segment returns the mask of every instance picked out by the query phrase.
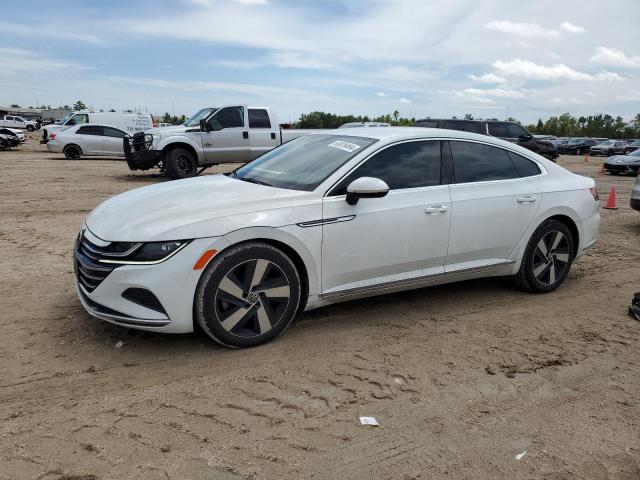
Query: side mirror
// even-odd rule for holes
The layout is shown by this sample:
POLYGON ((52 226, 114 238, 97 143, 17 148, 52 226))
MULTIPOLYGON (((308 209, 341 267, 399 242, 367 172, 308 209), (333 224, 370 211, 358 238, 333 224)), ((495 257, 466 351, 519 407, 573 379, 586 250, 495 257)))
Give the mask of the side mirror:
POLYGON ((202 132, 206 132, 210 131, 209 125, 206 119, 200 119, 199 125, 200 123, 200 129, 202 132))
POLYGON ((389 191, 389 186, 382 180, 371 177, 360 177, 349 184, 347 188, 347 193, 346 200, 349 205, 356 205, 360 198, 380 198, 386 196, 389 191))
POLYGON ((520 141, 527 141, 532 139, 534 137, 530 134, 523 134, 518 137, 520 141))

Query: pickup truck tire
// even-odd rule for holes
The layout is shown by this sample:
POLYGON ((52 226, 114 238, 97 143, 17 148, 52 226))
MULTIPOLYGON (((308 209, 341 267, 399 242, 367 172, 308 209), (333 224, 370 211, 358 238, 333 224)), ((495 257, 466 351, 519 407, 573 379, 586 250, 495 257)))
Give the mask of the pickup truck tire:
POLYGON ((197 162, 193 155, 189 150, 182 148, 175 148, 166 153, 164 160, 164 164, 166 175, 172 179, 182 179, 196 176, 197 172, 197 162))
POLYGON ((80 147, 74 144, 69 144, 64 147, 63 152, 66 158, 72 160, 76 160, 80 159, 82 155, 82 151, 80 147))
POLYGON ((28 126, 26 127, 27 131, 32 132, 35 130, 34 126, 30 125, 26 125, 28 126))

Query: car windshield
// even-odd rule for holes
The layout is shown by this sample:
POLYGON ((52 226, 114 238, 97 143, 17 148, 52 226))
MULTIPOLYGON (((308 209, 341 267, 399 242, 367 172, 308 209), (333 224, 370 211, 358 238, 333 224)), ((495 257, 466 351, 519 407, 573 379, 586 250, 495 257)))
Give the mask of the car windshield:
POLYGON ((54 123, 57 125, 62 125, 76 112, 70 112, 60 120, 59 120, 54 123))
POLYGON ((629 156, 636 156, 640 157, 640 149, 638 149, 626 154, 629 156))
POLYGON ((207 108, 200 110, 184 122, 184 126, 190 127, 199 126, 200 120, 207 117, 207 116, 218 108, 207 108))
POLYGON ((295 139, 266 153, 253 161, 232 172, 230 176, 246 181, 275 187, 295 190, 312 191, 316 188, 334 172, 353 157, 377 141, 376 139, 343 135, 334 135, 312 134, 295 139))

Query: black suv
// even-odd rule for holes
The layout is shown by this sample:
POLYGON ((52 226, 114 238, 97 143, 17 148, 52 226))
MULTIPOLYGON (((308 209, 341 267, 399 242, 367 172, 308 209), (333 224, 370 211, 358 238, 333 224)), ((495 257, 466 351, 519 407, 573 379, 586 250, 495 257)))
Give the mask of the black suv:
POLYGON ((469 120, 447 119, 422 119, 415 122, 415 127, 439 128, 464 131, 497 137, 517 144, 532 151, 541 155, 550 160, 555 161, 558 156, 556 148, 548 141, 537 139, 521 126, 516 123, 512 122, 488 120, 469 120))

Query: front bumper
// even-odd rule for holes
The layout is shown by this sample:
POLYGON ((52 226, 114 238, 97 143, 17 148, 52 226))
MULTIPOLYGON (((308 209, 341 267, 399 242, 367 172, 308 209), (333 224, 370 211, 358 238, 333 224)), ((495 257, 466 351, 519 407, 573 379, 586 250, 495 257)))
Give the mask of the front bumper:
POLYGON ((147 170, 156 166, 162 159, 162 152, 157 150, 152 150, 152 136, 140 132, 131 137, 125 137, 123 140, 123 146, 126 162, 131 171, 138 170, 147 170))
MULTIPOLYGON (((122 265, 112 269, 90 292, 83 282, 76 279, 76 291, 85 310, 93 316, 111 323, 131 328, 168 333, 187 333, 193 331, 193 299, 202 270, 193 270, 193 266, 205 251, 212 248, 219 251, 226 247, 225 240, 215 237, 194 240, 176 254, 165 261, 154 265, 122 265), (124 297, 122 293, 131 289, 143 289, 153 294, 162 306, 161 311, 132 301, 124 297)), ((86 229, 84 234, 97 242, 101 241, 86 229)), ((78 253, 74 253, 74 262, 79 261, 75 257, 78 253)))
POLYGON ((624 164, 610 163, 604 162, 604 168, 606 172, 626 173, 630 174, 633 173, 637 173, 640 167, 640 165, 630 165, 624 164))

